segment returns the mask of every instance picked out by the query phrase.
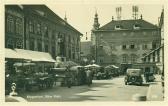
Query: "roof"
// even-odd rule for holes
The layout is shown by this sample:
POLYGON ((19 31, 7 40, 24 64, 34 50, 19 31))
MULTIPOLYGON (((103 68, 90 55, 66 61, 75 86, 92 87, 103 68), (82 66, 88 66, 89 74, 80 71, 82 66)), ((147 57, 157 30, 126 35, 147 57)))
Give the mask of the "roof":
POLYGON ((68 23, 66 21, 60 17, 58 15, 45 5, 41 5, 35 4, 37 5, 23 5, 24 8, 28 9, 33 10, 33 12, 42 16, 48 19, 57 23, 58 24, 63 25, 68 28, 74 31, 80 35, 84 35, 68 23))
POLYGON ((157 29, 158 27, 157 26, 150 23, 142 19, 138 19, 136 20, 113 20, 110 22, 99 28, 99 30, 115 30, 115 27, 119 25, 120 27, 121 25, 121 30, 132 30, 135 28, 132 26, 137 25, 141 28, 139 29, 157 29))

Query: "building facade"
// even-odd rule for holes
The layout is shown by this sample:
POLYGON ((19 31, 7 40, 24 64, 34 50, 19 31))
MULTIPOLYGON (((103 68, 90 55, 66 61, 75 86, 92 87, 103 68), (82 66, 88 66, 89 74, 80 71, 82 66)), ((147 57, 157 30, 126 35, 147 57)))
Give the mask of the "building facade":
MULTIPOLYGON (((20 31, 22 28, 22 32, 20 38, 21 40, 22 38, 22 48, 25 49, 34 51, 47 52, 51 54, 55 60, 57 55, 58 56, 64 57, 68 60, 75 61, 79 61, 80 57, 80 37, 82 34, 73 27, 65 20, 62 19, 46 6, 44 5, 23 5, 19 6, 13 5, 7 5, 5 10, 6 12, 6 16, 5 20, 9 20, 7 18, 9 14, 15 14, 13 15, 21 14, 20 16, 22 20, 22 24, 20 26, 20 31), (15 11, 17 7, 18 8, 20 9, 19 13, 13 12, 8 12, 11 11, 15 11)), ((11 39, 13 43, 14 38, 11 38, 14 36, 9 36, 8 31, 11 26, 11 24, 12 23, 7 21, 6 26, 6 44, 5 48, 10 48, 9 44, 10 40, 8 39, 11 39)), ((17 48, 19 47, 15 46, 17 43, 14 44, 13 48, 17 48)), ((16 27, 16 22, 13 22, 12 25, 14 24, 16 27)), ((17 36, 19 35, 14 35, 17 36)))
POLYGON ((92 60, 91 49, 91 41, 87 41, 85 42, 81 42, 81 64, 84 65, 90 64, 92 60))
POLYGON ((9 6, 5 6, 5 47, 10 48, 18 48, 23 49, 24 47, 24 16, 23 12, 22 7, 14 5, 9 5, 11 6, 7 5, 9 6))
MULTIPOLYGON (((142 59, 145 64, 155 64, 157 68, 156 72, 160 74, 164 72, 164 11, 163 9, 160 17, 159 24, 161 39, 160 38, 161 45, 157 48, 156 49, 151 51, 147 53, 146 54, 142 59)), ((146 67, 151 71, 153 71, 153 68, 151 67, 146 67)))
POLYGON ((126 64, 130 64, 130 65, 138 63, 142 63, 141 57, 145 55, 146 53, 159 47, 160 45, 160 32, 158 27, 142 19, 142 15, 140 19, 120 20, 114 20, 112 17, 112 21, 101 27, 98 26, 100 25, 98 22, 98 17, 97 13, 96 13, 93 26, 91 38, 92 42, 92 46, 94 47, 94 57, 96 61, 97 64, 106 65, 113 64, 117 65, 126 64))

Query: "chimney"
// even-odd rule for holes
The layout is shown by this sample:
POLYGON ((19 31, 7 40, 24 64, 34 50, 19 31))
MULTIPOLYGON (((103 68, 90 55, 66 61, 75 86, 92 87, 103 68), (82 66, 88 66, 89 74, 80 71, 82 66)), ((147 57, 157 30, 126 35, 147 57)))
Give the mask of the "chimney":
POLYGON ((136 19, 134 20, 138 19, 138 6, 132 6, 132 10, 133 14, 132 13, 133 19, 136 19))
POLYGON ((122 8, 121 7, 117 7, 116 10, 117 20, 121 20, 121 14, 122 8))

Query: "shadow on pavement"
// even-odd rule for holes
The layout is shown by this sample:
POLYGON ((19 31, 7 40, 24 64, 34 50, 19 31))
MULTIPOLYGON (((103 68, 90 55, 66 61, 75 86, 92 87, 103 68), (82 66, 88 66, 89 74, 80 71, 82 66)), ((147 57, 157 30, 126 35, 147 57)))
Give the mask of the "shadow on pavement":
POLYGON ((28 91, 21 93, 20 96, 27 100, 31 102, 49 102, 56 101, 54 102, 63 101, 78 101, 97 100, 94 98, 100 98, 104 96, 83 95, 77 95, 81 93, 86 93, 90 91, 92 92, 97 91, 99 90, 96 89, 95 91, 95 88, 107 88, 113 85, 113 83, 94 82, 90 87, 86 85, 80 86, 72 86, 71 88, 65 87, 57 87, 57 86, 53 88, 49 89, 40 90, 32 92, 28 91))

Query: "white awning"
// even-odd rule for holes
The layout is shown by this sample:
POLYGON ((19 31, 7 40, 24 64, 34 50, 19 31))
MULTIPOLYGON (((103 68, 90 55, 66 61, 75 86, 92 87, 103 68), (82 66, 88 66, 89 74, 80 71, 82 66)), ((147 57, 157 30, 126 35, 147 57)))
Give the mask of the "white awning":
POLYGON ((55 62, 55 60, 53 59, 49 53, 35 51, 20 49, 14 49, 14 50, 7 48, 5 48, 5 58, 18 59, 30 60, 36 62, 40 61, 43 62, 55 62))
POLYGON ((5 48, 5 58, 8 58, 19 59, 19 57, 16 51, 8 48, 5 48))
POLYGON ((25 59, 29 59, 36 62, 36 61, 47 62, 55 62, 55 61, 51 56, 49 53, 35 51, 20 49, 15 49, 19 56, 21 56, 21 58, 25 59))

